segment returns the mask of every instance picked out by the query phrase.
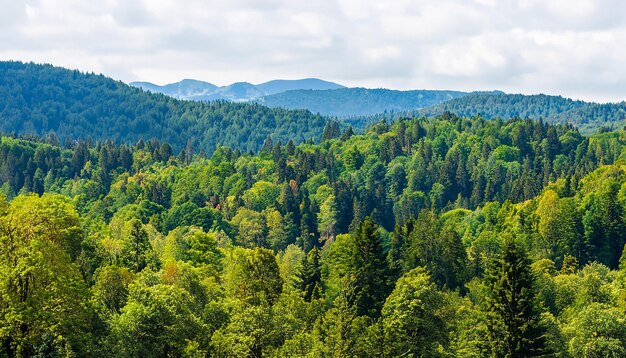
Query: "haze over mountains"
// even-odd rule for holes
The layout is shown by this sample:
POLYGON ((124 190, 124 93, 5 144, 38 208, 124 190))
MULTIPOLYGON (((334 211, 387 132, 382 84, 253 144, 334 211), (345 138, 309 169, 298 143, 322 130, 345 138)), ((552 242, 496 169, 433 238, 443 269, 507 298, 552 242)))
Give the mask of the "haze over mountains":
POLYGON ((161 86, 148 82, 133 82, 129 84, 154 93, 161 93, 178 99, 196 101, 226 100, 236 102, 255 101, 269 107, 291 109, 306 109, 314 113, 345 118, 357 116, 366 116, 386 112, 394 112, 425 108, 449 100, 467 95, 469 92, 439 90, 415 90, 403 91, 386 89, 348 88, 339 84, 314 78, 295 80, 275 80, 255 85, 247 82, 237 82, 230 85, 220 87, 208 82, 187 79, 174 83, 161 86))
POLYGON ((129 84, 154 93, 161 93, 178 99, 198 101, 215 100, 244 101, 248 101, 260 98, 266 96, 292 90, 327 90, 345 88, 344 86, 335 83, 314 78, 296 80, 274 80, 255 85, 248 82, 238 82, 225 86, 217 86, 212 83, 190 79, 186 79, 178 82, 161 86, 148 82, 133 82, 129 84))
POLYGON ((350 88, 344 88, 333 90, 293 90, 259 98, 257 101, 269 107, 274 107, 290 109, 307 109, 314 113, 319 113, 323 115, 347 118, 358 116, 369 116, 387 112, 399 112, 423 108, 468 95, 468 92, 441 90, 416 90, 404 91, 384 89, 350 88))

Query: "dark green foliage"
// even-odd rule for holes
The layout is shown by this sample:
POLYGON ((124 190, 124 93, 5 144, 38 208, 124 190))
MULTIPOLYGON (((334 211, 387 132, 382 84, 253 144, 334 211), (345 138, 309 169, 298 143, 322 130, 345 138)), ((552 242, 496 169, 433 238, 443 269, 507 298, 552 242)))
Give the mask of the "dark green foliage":
POLYGON ((132 267, 135 272, 139 272, 149 264, 150 256, 151 246, 148 240, 148 236, 140 221, 136 219, 130 223, 130 231, 128 237, 125 242, 122 255, 123 261, 128 267, 132 267))
POLYGON ((389 272, 383 251, 381 239, 376 225, 371 218, 366 217, 353 234, 353 241, 352 252, 348 259, 353 271, 353 279, 349 294, 348 303, 356 308, 357 315, 367 315, 371 317, 378 317, 386 296, 388 295, 389 287, 388 277, 389 272))
POLYGON ((621 250, 626 242, 626 225, 624 222, 624 209, 623 204, 618 203, 617 195, 621 185, 617 180, 609 178, 602 186, 597 194, 589 198, 589 202, 586 208, 586 212, 583 217, 583 222, 585 233, 585 242, 588 254, 585 258, 589 261, 597 261, 613 268, 617 268, 619 263, 620 255, 621 250))
POLYGON ((530 269, 530 261, 523 249, 511 239, 506 239, 501 255, 491 264, 486 279, 490 293, 487 297, 487 306, 490 314, 490 320, 488 324, 490 336, 490 355, 494 357, 527 357, 542 356, 546 354, 544 346, 544 333, 540 325, 538 312, 535 300, 535 279, 530 269))
POLYGON ((329 140, 330 139, 337 138, 341 135, 339 124, 336 122, 331 122, 326 125, 322 134, 321 141, 329 140))
POLYGON ((268 135, 272 135, 273 139, 285 143, 289 140, 300 142, 310 138, 320 138, 327 119, 304 110, 292 111, 268 108, 257 104, 223 102, 193 102, 181 101, 162 95, 146 92, 100 75, 82 73, 46 65, 25 64, 18 62, 0 62, 0 130, 6 133, 45 135, 54 132, 61 142, 79 140, 102 140, 109 139, 119 143, 136 143, 139 139, 148 140, 155 138, 172 145, 165 144, 159 151, 160 160, 167 160, 174 153, 183 150, 190 140, 199 150, 213 151, 219 143, 246 151, 259 149, 268 135))
POLYGON ((317 299, 321 297, 321 271, 320 258, 318 249, 315 246, 307 255, 303 257, 302 263, 302 267, 299 279, 299 288, 304 294, 305 301, 310 301, 313 299, 317 299))

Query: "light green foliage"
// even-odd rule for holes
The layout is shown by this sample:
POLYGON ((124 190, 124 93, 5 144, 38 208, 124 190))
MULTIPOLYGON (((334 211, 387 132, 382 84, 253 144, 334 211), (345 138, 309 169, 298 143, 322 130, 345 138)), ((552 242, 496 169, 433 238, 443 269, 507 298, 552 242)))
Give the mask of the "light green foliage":
POLYGON ((611 357, 618 357, 626 355, 626 317, 617 309, 608 305, 600 303, 591 303, 579 311, 565 327, 564 331, 570 340, 568 349, 570 354, 575 357, 594 357, 598 356, 611 357))
POLYGON ((265 246, 266 242, 266 232, 267 226, 262 214, 244 207, 238 209, 236 214, 231 221, 237 230, 237 243, 246 247, 265 246))
POLYGON ((359 332, 364 329, 364 321, 358 318, 355 311, 355 308, 350 306, 343 297, 339 297, 332 306, 316 324, 313 330, 313 335, 315 340, 315 344, 312 348, 312 356, 323 357, 344 357, 356 355, 357 343, 359 332))
POLYGON ((59 354, 71 354, 85 349, 85 340, 89 340, 89 312, 86 308, 87 289, 78 267, 72 260, 78 255, 81 231, 78 225, 78 215, 65 197, 47 194, 42 197, 32 195, 16 197, 7 208, 5 201, 0 202, 2 213, 0 223, 0 341, 4 351, 7 355, 29 356, 34 354, 34 347, 45 345, 59 354), (46 342, 48 336, 50 341, 46 342))
POLYGON ((135 357, 140 355, 153 356, 166 356, 170 355, 179 356, 187 349, 190 341, 201 342, 206 339, 205 328, 200 319, 199 312, 194 312, 194 297, 184 289, 175 285, 158 284, 151 286, 141 282, 136 282, 129 287, 128 303, 123 308, 120 315, 113 318, 111 322, 112 331, 111 338, 111 347, 117 356, 128 357, 135 357))
POLYGON ((215 232, 206 233, 196 228, 181 227, 170 232, 166 238, 165 251, 161 256, 161 261, 165 262, 170 261, 176 261, 187 262, 202 272, 203 277, 216 276, 221 270, 221 259, 223 255, 217 248, 217 238, 218 234, 215 232))
POLYGON ((320 210, 317 220, 318 220, 318 230, 320 233, 322 240, 328 240, 332 238, 335 233, 336 217, 335 199, 334 195, 328 195, 325 200, 321 203, 320 210))
POLYGON ((95 282, 91 289, 92 291, 92 299, 96 307, 104 311, 103 315, 120 313, 121 309, 125 306, 128 294, 128 286, 134 279, 134 275, 126 267, 104 266, 98 269, 95 275, 95 282))
POLYGON ((259 357, 263 356, 263 351, 274 344, 276 339, 276 331, 273 326, 272 313, 270 309, 264 305, 246 305, 239 302, 233 302, 229 315, 230 319, 229 323, 213 334, 211 343, 215 356, 220 357, 259 357))
POLYGON ((495 149, 493 154, 496 160, 500 160, 506 162, 511 162, 519 160, 520 150, 517 148, 506 145, 500 145, 495 149))
POLYGON ((265 220, 267 227, 267 242, 270 247, 276 251, 285 249, 289 243, 289 234, 287 230, 286 224, 283 217, 279 211, 272 209, 268 209, 264 212, 265 216, 265 220))
POLYGON ((443 302, 443 298, 436 288, 426 271, 419 267, 410 271, 398 280, 395 288, 386 300, 382 310, 382 317, 385 337, 385 341, 390 343, 385 346, 386 356, 427 356, 432 357, 441 355, 440 346, 447 346, 447 335, 445 331, 444 319, 441 315, 441 306, 443 302))
POLYGON ((235 247, 227 252, 224 259, 224 267, 222 276, 226 293, 229 298, 236 299, 252 305, 267 304, 273 304, 278 298, 282 290, 283 284, 275 257, 272 251, 262 248, 248 249, 239 247, 235 247))
POLYGON ((287 247, 284 251, 278 253, 277 258, 281 277, 284 283, 284 290, 288 291, 297 287, 300 283, 300 279, 304 267, 303 262, 306 258, 306 255, 301 248, 292 244, 287 247))
POLYGON ((271 182, 263 181, 259 181, 254 183, 252 187, 245 192, 242 197, 245 203, 247 208, 258 211, 261 211, 274 205, 278 198, 280 193, 280 188, 271 182))

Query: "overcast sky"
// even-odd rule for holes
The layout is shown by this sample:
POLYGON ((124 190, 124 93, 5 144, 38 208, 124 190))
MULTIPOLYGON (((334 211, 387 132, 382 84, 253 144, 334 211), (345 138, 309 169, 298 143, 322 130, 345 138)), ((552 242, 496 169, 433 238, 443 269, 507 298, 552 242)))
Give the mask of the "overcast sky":
POLYGON ((626 1, 616 0, 438 0, 434 1, 304 0, 96 0, 0 0, 0 59, 42 62, 104 74, 127 82, 141 80, 164 84, 186 78, 205 80, 221 86, 240 80, 256 83, 278 78, 290 79, 316 77, 354 86, 408 89, 502 90, 514 93, 545 93, 596 101, 626 101, 626 1))

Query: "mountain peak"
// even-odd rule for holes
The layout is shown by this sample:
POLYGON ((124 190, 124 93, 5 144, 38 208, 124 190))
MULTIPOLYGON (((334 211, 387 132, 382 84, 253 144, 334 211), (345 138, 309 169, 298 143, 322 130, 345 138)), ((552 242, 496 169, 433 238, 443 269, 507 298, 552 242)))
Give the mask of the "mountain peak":
POLYGON ((152 92, 165 94, 179 99, 200 101, 207 100, 217 100, 224 99, 232 101, 244 101, 253 100, 268 95, 280 93, 291 90, 323 90, 345 88, 344 86, 331 82, 315 78, 307 78, 296 80, 287 80, 281 79, 265 82, 257 85, 247 82, 236 82, 226 86, 219 87, 210 83, 193 79, 185 79, 179 82, 169 84, 161 86, 148 82, 131 82, 130 85, 152 92))

